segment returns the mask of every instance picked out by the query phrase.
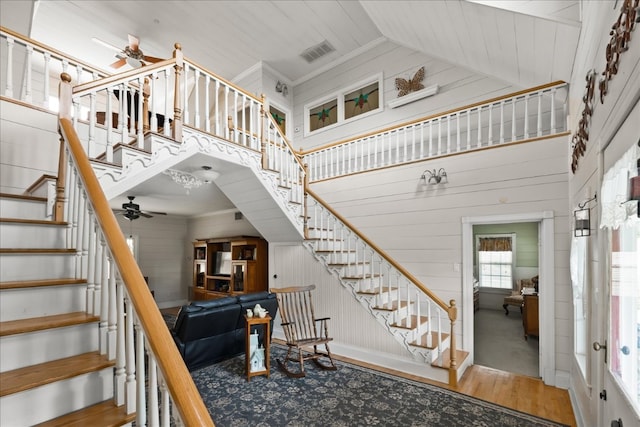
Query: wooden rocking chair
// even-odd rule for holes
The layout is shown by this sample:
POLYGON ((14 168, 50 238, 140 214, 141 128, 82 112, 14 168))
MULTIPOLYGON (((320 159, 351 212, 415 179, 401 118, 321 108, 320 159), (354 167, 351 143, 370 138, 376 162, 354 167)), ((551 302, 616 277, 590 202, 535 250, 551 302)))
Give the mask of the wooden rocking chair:
POLYGON ((288 350, 284 362, 277 358, 278 366, 290 377, 300 378, 305 376, 304 365, 304 360, 313 360, 316 365, 325 370, 337 370, 327 343, 332 340, 328 334, 328 318, 315 319, 311 295, 311 291, 315 289, 315 285, 301 287, 291 287, 271 290, 276 295, 288 350), (299 363, 298 373, 288 369, 287 365, 289 361, 299 363), (320 362, 319 358, 328 358, 329 365, 320 362), (319 345, 324 345, 325 351, 318 350, 319 345), (293 353, 295 348, 297 352, 297 357, 293 353))

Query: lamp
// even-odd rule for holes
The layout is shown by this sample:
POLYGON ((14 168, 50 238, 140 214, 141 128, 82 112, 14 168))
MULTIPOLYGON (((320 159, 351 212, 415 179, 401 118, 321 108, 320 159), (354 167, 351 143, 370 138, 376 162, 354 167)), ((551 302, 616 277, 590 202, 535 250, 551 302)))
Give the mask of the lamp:
POLYGON ((288 86, 284 83, 283 83, 278 80, 275 87, 276 92, 281 93, 282 93, 283 96, 286 97, 288 93, 288 86))
POLYGON ((220 173, 216 171, 212 170, 212 167, 207 165, 203 165, 200 169, 193 172, 193 175, 205 183, 210 183, 219 177, 220 173))
POLYGON ((578 204, 578 209, 574 211, 574 220, 575 224, 574 229, 574 237, 585 237, 590 235, 590 209, 587 205, 588 203, 597 199, 597 194, 595 194, 594 197, 587 200, 583 202, 578 204))
POLYGON ((425 180, 429 184, 439 184, 442 182, 447 183, 448 181, 446 172, 444 168, 440 168, 436 173, 436 169, 430 170, 425 170, 420 178, 425 180), (428 173, 428 178, 426 177, 428 173))

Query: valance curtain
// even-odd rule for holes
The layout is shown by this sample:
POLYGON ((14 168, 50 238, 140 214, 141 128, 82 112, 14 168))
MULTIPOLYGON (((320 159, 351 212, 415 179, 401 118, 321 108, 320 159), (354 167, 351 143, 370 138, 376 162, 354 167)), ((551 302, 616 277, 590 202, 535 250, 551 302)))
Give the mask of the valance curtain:
POLYGON ((497 251, 512 251, 512 242, 511 237, 493 237, 489 238, 479 238, 479 251, 487 252, 490 251, 492 252, 497 251))

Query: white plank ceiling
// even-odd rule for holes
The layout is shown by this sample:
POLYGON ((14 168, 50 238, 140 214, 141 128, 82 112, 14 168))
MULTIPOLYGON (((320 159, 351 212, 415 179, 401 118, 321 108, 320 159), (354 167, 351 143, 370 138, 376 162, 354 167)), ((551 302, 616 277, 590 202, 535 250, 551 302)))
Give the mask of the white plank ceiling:
MULTIPOLYGON (((266 63, 294 85, 344 57, 363 50, 383 37, 397 43, 524 88, 560 79, 569 80, 580 28, 580 0, 508 0, 341 1, 102 1, 56 0, 35 2, 32 37, 105 69, 115 60, 113 51, 93 41, 94 37, 122 49, 127 43, 127 33, 139 36, 144 54, 163 58, 170 57, 175 41, 182 44, 185 55, 227 79, 232 79, 260 62, 266 63), (337 50, 309 65, 300 55, 306 49, 326 40, 337 50)), ((12 1, 3 1, 5 8, 12 1)))

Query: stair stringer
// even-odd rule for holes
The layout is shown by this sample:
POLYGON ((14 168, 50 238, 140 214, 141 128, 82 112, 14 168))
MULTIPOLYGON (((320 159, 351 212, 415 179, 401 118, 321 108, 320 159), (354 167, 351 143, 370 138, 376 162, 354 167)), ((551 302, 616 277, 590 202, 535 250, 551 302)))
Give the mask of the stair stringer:
MULTIPOLYGON (((330 267, 325 257, 316 253, 314 241, 307 240, 302 243, 318 262, 322 263, 325 267, 340 283, 361 305, 379 323, 412 355, 414 359, 426 364, 435 377, 446 383, 446 378, 442 376, 441 370, 432 369, 429 365, 437 359, 438 355, 436 351, 409 345, 412 340, 413 330, 407 330, 392 326, 393 320, 393 314, 387 311, 377 310, 374 308, 375 300, 374 296, 364 295, 357 292, 357 280, 349 279, 345 279, 342 274, 342 269, 330 267)), ((446 346, 448 342, 448 338, 441 343, 441 346, 446 346)))

